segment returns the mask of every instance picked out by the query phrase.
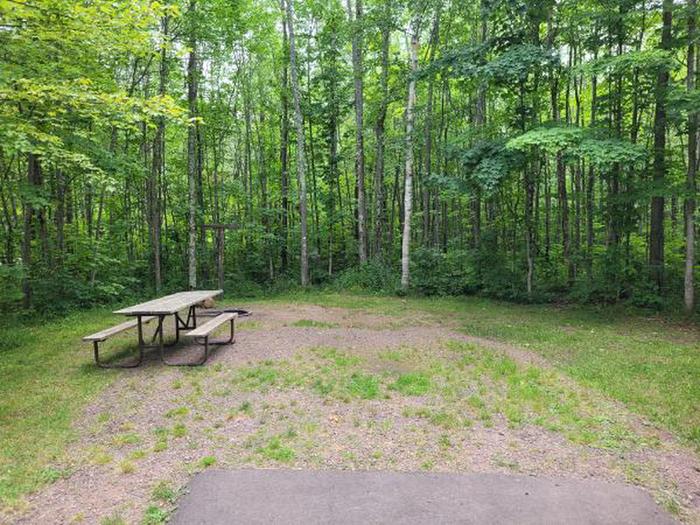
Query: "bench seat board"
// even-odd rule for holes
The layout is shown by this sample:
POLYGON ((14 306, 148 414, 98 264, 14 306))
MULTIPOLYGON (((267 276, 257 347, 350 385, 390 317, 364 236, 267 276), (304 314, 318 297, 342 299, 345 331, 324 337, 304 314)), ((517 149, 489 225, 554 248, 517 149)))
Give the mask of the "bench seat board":
POLYGON ((212 319, 193 330, 184 335, 191 337, 204 337, 209 335, 218 327, 226 322, 238 317, 238 313, 223 313, 212 319))
MULTIPOLYGON (((101 342, 114 335, 127 330, 134 328, 138 325, 138 319, 133 319, 103 330, 94 334, 83 337, 83 341, 96 341, 101 342)), ((153 316, 145 316, 141 318, 143 324, 151 321, 156 318, 153 316)))

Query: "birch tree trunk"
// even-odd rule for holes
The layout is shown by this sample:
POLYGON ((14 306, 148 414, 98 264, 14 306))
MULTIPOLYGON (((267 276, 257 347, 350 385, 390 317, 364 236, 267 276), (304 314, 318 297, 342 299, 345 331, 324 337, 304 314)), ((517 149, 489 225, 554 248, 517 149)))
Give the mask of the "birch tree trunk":
POLYGON ((414 120, 414 109, 416 101, 416 78, 419 44, 418 22, 416 18, 412 24, 410 50, 410 74, 406 112, 405 188, 404 195, 404 218, 402 240, 402 265, 401 284, 402 290, 407 291, 409 286, 410 270, 410 248, 411 222, 413 198, 413 142, 414 120))
POLYGON ((296 49, 294 31, 294 14, 292 0, 286 0, 291 78, 294 110, 294 122, 297 140, 296 155, 296 168, 299 187, 299 199, 301 239, 300 254, 301 258, 300 263, 301 285, 305 287, 309 285, 308 248, 307 204, 306 173, 304 142, 304 130, 303 126, 296 60, 296 49))

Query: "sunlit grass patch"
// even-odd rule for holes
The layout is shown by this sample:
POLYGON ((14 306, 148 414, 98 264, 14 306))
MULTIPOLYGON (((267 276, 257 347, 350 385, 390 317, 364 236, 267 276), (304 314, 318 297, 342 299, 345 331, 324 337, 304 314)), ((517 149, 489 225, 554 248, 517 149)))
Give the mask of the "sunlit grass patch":
POLYGON ((467 406, 474 411, 478 420, 489 420, 494 413, 500 413, 509 425, 516 428, 526 424, 533 424, 562 434, 572 442, 604 448, 627 448, 641 445, 652 446, 658 443, 656 439, 643 437, 637 434, 615 415, 613 409, 600 399, 582 389, 574 390, 557 371, 547 370, 530 365, 522 365, 497 351, 459 342, 453 341, 446 345, 461 358, 468 353, 471 364, 462 370, 465 377, 472 378, 479 376, 488 380, 487 396, 473 394, 466 398, 467 406))
POLYGON ((390 389, 395 390, 406 396, 421 396, 428 392, 431 386, 431 379, 427 374, 420 372, 410 373, 400 375, 389 387, 390 389))
POLYGON ((270 438, 265 445, 257 449, 257 453, 267 459, 283 463, 288 463, 294 460, 296 456, 296 454, 294 450, 284 444, 280 436, 275 436, 270 438))
POLYGON ((339 326, 337 323, 333 323, 327 322, 308 319, 302 319, 296 321, 291 324, 291 326, 298 327, 328 328, 336 328, 339 326))
POLYGON ((161 524, 166 523, 169 517, 168 511, 157 506, 152 505, 147 508, 142 521, 140 525, 157 525, 161 524))
POLYGON ((301 386, 304 382, 303 374, 299 373, 292 363, 285 361, 276 361, 268 360, 258 364, 240 368, 235 370, 231 381, 233 385, 249 391, 265 391, 272 387, 285 388, 289 388, 295 386, 301 386))
POLYGON ((133 445, 141 443, 141 438, 138 434, 134 433, 124 433, 114 436, 112 439, 112 443, 115 447, 120 448, 124 447, 128 445, 133 445))
POLYGON ((217 461, 216 457, 212 456, 204 456, 199 462, 199 466, 203 468, 207 468, 214 465, 217 461))
POLYGON ((176 438, 180 438, 186 436, 188 432, 186 426, 182 423, 178 423, 173 426, 172 431, 172 435, 176 438))
POLYGON ((335 348, 329 347, 317 347, 310 350, 319 358, 332 362, 335 366, 343 368, 353 366, 357 366, 362 360, 357 356, 350 355, 335 348))
POLYGON ((170 418, 171 418, 188 415, 190 411, 189 407, 185 406, 183 406, 173 409, 172 409, 166 412, 165 417, 170 418))
POLYGON ((404 417, 424 419, 433 425, 448 430, 453 430, 470 427, 472 423, 470 419, 462 415, 457 414, 455 411, 444 408, 436 409, 425 407, 417 408, 405 408, 402 413, 404 417))
POLYGON ((157 501, 165 503, 174 503, 176 499, 177 495, 176 491, 172 488, 168 482, 164 480, 162 480, 155 484, 152 490, 152 498, 157 501))
POLYGON ((363 399, 375 399, 379 397, 380 393, 380 386, 378 378, 374 375, 357 372, 351 375, 346 385, 346 389, 351 396, 363 399))
POLYGON ((387 350, 378 353, 378 358, 381 360, 393 362, 400 362, 406 359, 408 355, 404 352, 399 350, 387 350))

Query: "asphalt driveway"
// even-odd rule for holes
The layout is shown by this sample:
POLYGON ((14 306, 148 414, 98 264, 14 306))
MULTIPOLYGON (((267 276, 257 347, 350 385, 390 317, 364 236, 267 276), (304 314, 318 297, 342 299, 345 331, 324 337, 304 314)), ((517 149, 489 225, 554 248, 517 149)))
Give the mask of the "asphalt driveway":
POLYGON ((675 523, 671 516, 657 506, 647 493, 633 486, 588 480, 569 480, 498 474, 410 473, 387 472, 263 470, 211 470, 200 474, 193 479, 181 501, 171 523, 178 525, 218 525, 240 523, 288 524, 345 523, 349 524, 388 523, 416 524, 420 523, 529 524, 666 524, 675 523))

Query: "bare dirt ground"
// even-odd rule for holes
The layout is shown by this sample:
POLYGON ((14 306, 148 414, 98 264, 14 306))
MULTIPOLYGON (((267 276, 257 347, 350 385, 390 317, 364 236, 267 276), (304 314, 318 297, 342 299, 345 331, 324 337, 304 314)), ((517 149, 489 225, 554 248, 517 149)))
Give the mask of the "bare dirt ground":
MULTIPOLYGON (((472 472, 503 472, 627 482, 642 487, 683 522, 700 523, 700 461, 695 453, 679 444, 673 437, 615 403, 585 389, 548 367, 543 359, 525 349, 463 335, 447 324, 426 318, 387 316, 319 306, 254 305, 254 316, 240 321, 235 345, 218 348, 204 368, 165 368, 153 354, 139 369, 117 371, 117 380, 76 420, 79 436, 67 453, 66 476, 27 498, 26 509, 5 519, 11 523, 160 523, 173 508, 178 494, 194 473, 216 464, 216 468, 268 468, 472 472)), ((181 346, 171 358, 186 359, 199 349, 181 346)))

